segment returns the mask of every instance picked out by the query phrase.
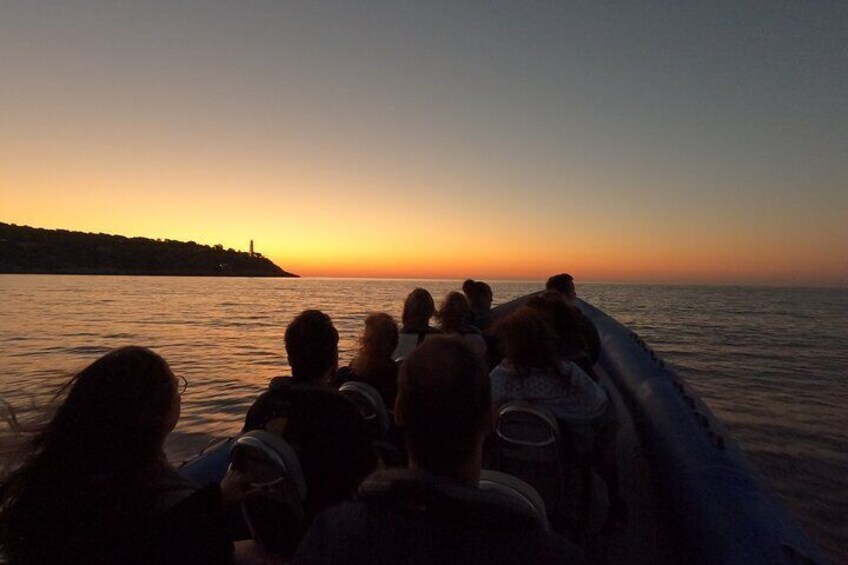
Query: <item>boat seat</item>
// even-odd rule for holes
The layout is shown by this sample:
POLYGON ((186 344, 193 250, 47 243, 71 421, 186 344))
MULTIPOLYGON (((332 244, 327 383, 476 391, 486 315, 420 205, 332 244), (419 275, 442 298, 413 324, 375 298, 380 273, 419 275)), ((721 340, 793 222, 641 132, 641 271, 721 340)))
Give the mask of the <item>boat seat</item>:
POLYGON ((555 419, 545 411, 525 402, 508 402, 499 409, 496 419, 492 447, 493 451, 492 464, 494 469, 517 477, 528 483, 540 494, 550 514, 556 512, 563 498, 565 479, 565 473, 561 452, 561 443, 558 425, 555 419))
POLYGON ((300 463, 294 450, 281 436, 262 430, 255 430, 238 437, 232 445, 230 469, 246 474, 252 490, 242 501, 242 515, 252 537, 266 553, 288 559, 293 553, 306 530, 306 523, 303 506, 307 493, 307 488, 300 463))
POLYGON ((374 387, 364 382, 358 381, 348 381, 341 385, 338 390, 356 405, 365 420, 372 439, 381 439, 387 434, 390 426, 389 414, 384 404, 382 397, 374 387))
POLYGON ((498 471, 483 468, 478 485, 481 490, 493 493, 508 499, 515 503, 524 510, 534 516, 535 520, 542 529, 549 531, 550 526, 544 501, 539 493, 530 485, 517 477, 498 471))
POLYGON ((405 462, 404 455, 390 439, 391 422, 393 418, 386 408, 381 395, 374 387, 367 383, 360 381, 349 381, 342 384, 338 390, 356 405, 364 419, 375 450, 383 462, 388 466, 402 466, 405 462))

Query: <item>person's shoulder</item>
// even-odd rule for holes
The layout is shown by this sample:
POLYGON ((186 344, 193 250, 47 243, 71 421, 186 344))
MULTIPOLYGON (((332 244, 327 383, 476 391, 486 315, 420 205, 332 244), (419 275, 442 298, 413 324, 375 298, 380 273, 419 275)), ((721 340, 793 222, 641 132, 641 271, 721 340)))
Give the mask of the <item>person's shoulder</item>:
POLYGON ((267 387, 257 398, 256 403, 267 402, 278 398, 287 396, 292 391, 292 378, 288 376, 278 376, 271 379, 267 387))
POLYGON ((468 324, 464 325, 460 331, 461 334, 469 336, 482 336, 482 331, 475 325, 468 324))
POLYGON ((355 405, 335 389, 295 383, 289 377, 275 377, 270 383, 268 389, 257 398, 249 409, 246 418, 245 430, 262 429, 269 419, 280 416, 289 415, 310 420, 319 417, 327 416, 337 419, 343 418, 348 420, 360 415, 355 405))
POLYGON ((358 381, 362 379, 350 365, 339 368, 336 373, 333 381, 336 386, 339 386, 347 382, 352 381, 358 381))
POLYGON ((243 431, 249 431, 255 429, 263 429, 268 420, 278 414, 286 411, 286 406, 283 406, 288 403, 288 391, 291 379, 284 377, 274 377, 270 382, 266 390, 261 393, 251 405, 246 413, 243 431))
POLYGON ((505 528, 497 529, 485 531, 484 543, 488 546, 494 548, 498 556, 498 565, 523 565, 527 563, 546 565, 550 564, 569 565, 583 565, 587 564, 582 550, 577 546, 559 534, 539 528, 529 528, 517 529, 505 528))
POLYGON ((537 530, 527 533, 527 547, 532 547, 536 553, 532 563, 545 564, 585 565, 587 561, 583 552, 580 548, 557 533, 541 530, 537 530))
MULTIPOLYGON (((394 360, 379 366, 373 372, 370 376, 374 378, 370 380, 380 381, 396 379, 400 364, 394 360)), ((362 379, 364 381, 368 383, 369 379, 362 379)))
POLYGON ((318 514, 311 524, 292 559, 291 564, 322 563, 344 563, 362 562, 363 545, 365 541, 365 527, 369 522, 367 518, 368 506, 355 500, 341 503, 318 514))
POLYGON ((490 378, 496 378, 494 377, 502 378, 515 375, 516 373, 515 368, 504 359, 490 371, 490 378))
POLYGON ((319 420, 334 427, 345 434, 354 433, 363 433, 365 422, 360 411, 354 402, 337 390, 330 388, 313 387, 303 386, 297 392, 297 402, 302 407, 305 417, 311 421, 319 420))
POLYGON ((258 407, 279 406, 293 402, 297 402, 299 398, 309 395, 308 389, 311 388, 303 385, 299 385, 295 383, 292 377, 284 376, 279 376, 271 379, 266 390, 261 393, 254 402, 253 406, 258 407))
POLYGON ((319 406, 324 410, 339 410, 347 412, 351 409, 356 410, 356 406, 346 397, 335 388, 318 386, 300 385, 302 386, 294 385, 291 389, 291 393, 301 401, 315 406, 319 406))

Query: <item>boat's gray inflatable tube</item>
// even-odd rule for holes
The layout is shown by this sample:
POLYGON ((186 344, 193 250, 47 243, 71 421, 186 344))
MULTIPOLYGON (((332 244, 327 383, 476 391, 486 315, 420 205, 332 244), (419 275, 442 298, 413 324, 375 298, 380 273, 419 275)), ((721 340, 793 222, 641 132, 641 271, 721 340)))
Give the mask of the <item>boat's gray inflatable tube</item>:
POLYGON ((602 342, 601 368, 609 375, 631 412, 655 479, 655 487, 667 522, 678 539, 684 562, 710 564, 775 564, 828 563, 821 550, 807 537, 728 435, 724 428, 707 407, 683 381, 653 353, 637 335, 595 307, 581 302, 581 309, 597 326, 602 342))

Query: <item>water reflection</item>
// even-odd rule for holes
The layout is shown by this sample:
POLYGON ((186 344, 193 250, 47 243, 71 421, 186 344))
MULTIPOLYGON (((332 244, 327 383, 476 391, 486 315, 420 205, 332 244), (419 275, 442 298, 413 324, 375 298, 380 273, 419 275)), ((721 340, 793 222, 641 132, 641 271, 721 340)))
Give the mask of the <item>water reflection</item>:
MULTIPOLYGON (((340 357, 343 364, 351 359, 366 314, 382 310, 399 318, 404 296, 417 285, 427 287, 438 301, 462 281, 437 281, 41 276, 0 275, 0 394, 26 418, 36 413, 68 376, 108 350, 128 344, 146 345, 161 354, 192 383, 184 398, 183 420, 166 447, 173 460, 190 456, 215 438, 229 435, 240 428, 245 410, 273 376, 287 373, 282 337, 286 324, 305 307, 321 308, 333 318, 340 334, 340 357)), ((728 427, 779 492, 826 547, 848 546, 848 535, 836 531, 848 505, 848 456, 845 451, 848 416, 843 400, 848 397, 848 293, 844 290, 577 284, 580 295, 629 326, 686 377, 728 427)), ((492 282, 496 305, 540 288, 542 283, 492 282)))

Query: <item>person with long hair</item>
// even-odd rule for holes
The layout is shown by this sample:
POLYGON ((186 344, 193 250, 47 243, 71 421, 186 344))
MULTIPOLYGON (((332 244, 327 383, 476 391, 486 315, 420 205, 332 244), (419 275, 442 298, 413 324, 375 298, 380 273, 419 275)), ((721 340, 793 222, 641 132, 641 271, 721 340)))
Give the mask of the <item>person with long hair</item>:
POLYGON ((402 326, 399 332, 399 342, 392 356, 397 362, 403 359, 430 335, 440 333, 438 329, 430 326, 430 321, 435 313, 435 303, 430 292, 422 288, 415 288, 407 297, 404 303, 402 318, 402 326))
POLYGON ((595 382, 576 364, 563 356, 558 336, 541 312, 526 305, 498 323, 494 329, 501 345, 504 359, 491 373, 493 404, 497 407, 509 401, 525 401, 546 410, 560 422, 561 427, 568 431, 576 449, 587 453, 594 467, 607 485, 610 503, 605 529, 610 529, 623 521, 626 507, 620 493, 617 458, 615 449, 617 424, 614 408, 605 390, 595 382))
POLYGON ((493 401, 496 406, 511 400, 526 400, 547 408, 558 420, 588 422, 602 415, 608 407, 608 398, 603 389, 596 384, 574 363, 564 358, 559 350, 557 337, 543 316, 533 308, 523 307, 498 323, 494 330, 501 344, 504 359, 492 372, 493 401))
POLYGON ((389 410, 393 409, 397 392, 398 363, 391 357, 398 344, 398 327, 396 321, 391 315, 384 313, 370 313, 365 320, 365 328, 360 340, 360 345, 359 349, 349 366, 340 368, 336 373, 335 382, 337 386, 349 381, 361 381, 369 384, 377 390, 383 399, 384 404, 389 410))
POLYGON ((455 336, 467 343, 482 360, 486 359, 487 346, 480 330, 467 322, 471 315, 471 308, 468 300, 462 293, 453 291, 447 294, 445 299, 436 315, 440 322, 442 333, 455 336))
POLYGON ((176 377, 164 359, 147 348, 133 346, 112 350, 75 375, 56 397, 60 402, 49 420, 26 445, 16 467, 5 475, 0 502, 0 547, 9 564, 28 563, 230 563, 233 558, 233 546, 226 534, 222 500, 242 487, 231 475, 222 484, 199 489, 180 476, 164 456, 163 443, 179 419, 185 380, 176 377))

